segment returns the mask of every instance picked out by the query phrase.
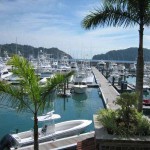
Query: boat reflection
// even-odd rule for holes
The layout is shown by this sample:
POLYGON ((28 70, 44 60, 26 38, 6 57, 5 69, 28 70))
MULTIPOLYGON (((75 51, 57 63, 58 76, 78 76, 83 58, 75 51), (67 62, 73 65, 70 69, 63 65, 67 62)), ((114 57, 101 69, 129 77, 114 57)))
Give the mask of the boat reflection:
POLYGON ((81 101, 86 100, 88 98, 87 93, 78 94, 74 93, 72 95, 72 99, 74 100, 81 101))

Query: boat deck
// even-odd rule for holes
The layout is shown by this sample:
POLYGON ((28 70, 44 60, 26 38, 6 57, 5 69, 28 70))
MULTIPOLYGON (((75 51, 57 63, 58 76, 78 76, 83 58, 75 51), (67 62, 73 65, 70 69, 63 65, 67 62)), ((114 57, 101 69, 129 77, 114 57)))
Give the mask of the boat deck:
MULTIPOLYGON (((54 150, 65 149, 70 147, 77 146, 77 143, 86 139, 88 139, 94 137, 94 133, 96 132, 93 131, 91 132, 86 133, 73 136, 65 138, 59 139, 54 141, 50 141, 42 143, 39 144, 39 149, 42 150, 54 150)), ((34 148, 32 144, 31 146, 21 147, 23 148, 18 148, 18 150, 33 150, 34 148)), ((16 150, 13 148, 11 148, 11 150, 16 150)))
POLYGON ((92 67, 93 75, 94 73, 95 79, 96 81, 99 86, 99 88, 101 92, 103 98, 104 104, 106 108, 116 109, 120 106, 115 105, 114 102, 116 99, 120 94, 118 92, 101 73, 102 72, 97 71, 99 70, 94 67, 92 67))

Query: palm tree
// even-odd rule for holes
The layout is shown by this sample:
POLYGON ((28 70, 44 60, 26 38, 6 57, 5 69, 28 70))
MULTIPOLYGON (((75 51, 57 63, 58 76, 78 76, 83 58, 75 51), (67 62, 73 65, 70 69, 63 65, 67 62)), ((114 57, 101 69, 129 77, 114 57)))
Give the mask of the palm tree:
POLYGON ((19 87, 14 86, 3 81, 0 81, 0 100, 2 101, 9 102, 10 105, 11 103, 11 107, 16 108, 18 112, 25 111, 29 111, 33 114, 34 118, 34 150, 38 150, 39 149, 38 136, 38 121, 37 116, 39 112, 43 112, 45 107, 49 106, 50 102, 48 98, 50 94, 54 92, 54 90, 57 86, 59 84, 64 82, 65 78, 69 78, 70 75, 72 75, 72 72, 69 73, 64 75, 58 74, 54 77, 48 80, 44 86, 39 84, 39 78, 35 73, 33 66, 24 58, 17 55, 15 55, 9 60, 7 64, 13 66, 13 74, 18 76, 20 78, 19 87))
POLYGON ((142 111, 143 83, 143 74, 144 68, 143 49, 143 40, 144 26, 149 26, 150 24, 150 1, 148 0, 103 0, 101 6, 92 12, 83 19, 82 24, 83 28, 88 29, 95 28, 98 26, 103 27, 108 26, 112 26, 116 27, 117 26, 121 26, 125 27, 138 25, 139 27, 139 44, 137 60, 136 82, 136 91, 139 95, 138 110, 140 112, 142 111))

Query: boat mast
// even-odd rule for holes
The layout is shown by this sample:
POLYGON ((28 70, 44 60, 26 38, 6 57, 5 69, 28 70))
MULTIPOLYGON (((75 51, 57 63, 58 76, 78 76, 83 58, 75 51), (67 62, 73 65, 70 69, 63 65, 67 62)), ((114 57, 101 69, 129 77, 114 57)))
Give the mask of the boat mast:
POLYGON ((17 36, 16 39, 16 47, 15 52, 17 55, 17 36))

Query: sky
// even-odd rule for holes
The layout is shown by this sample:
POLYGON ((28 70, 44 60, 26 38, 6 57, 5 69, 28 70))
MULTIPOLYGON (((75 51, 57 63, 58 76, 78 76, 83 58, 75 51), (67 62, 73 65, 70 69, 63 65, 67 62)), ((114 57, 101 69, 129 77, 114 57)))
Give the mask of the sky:
MULTIPOLYGON (((114 50, 123 49, 131 47, 138 47, 138 26, 126 28, 120 27, 113 27, 97 28, 93 30, 85 30, 81 25, 83 18, 93 10, 100 6, 101 0, 0 0, 0 44, 18 43, 19 44, 30 45, 36 47, 43 47, 47 48, 56 47, 65 52, 69 53, 72 57, 77 58, 92 58, 93 55, 105 53, 110 50, 114 50)), ((150 48, 150 28, 145 28, 144 33, 144 48, 150 48)))

